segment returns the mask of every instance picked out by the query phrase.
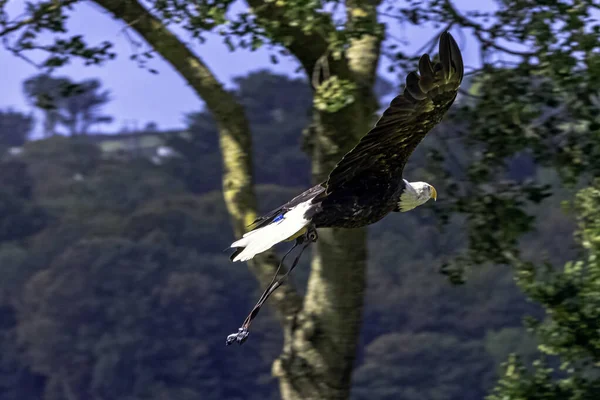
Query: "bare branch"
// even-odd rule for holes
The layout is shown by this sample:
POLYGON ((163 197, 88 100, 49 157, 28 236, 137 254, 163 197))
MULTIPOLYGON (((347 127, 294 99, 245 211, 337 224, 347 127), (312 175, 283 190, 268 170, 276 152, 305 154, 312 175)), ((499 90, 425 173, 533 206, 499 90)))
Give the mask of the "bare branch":
POLYGON ((9 26, 5 26, 5 28, 1 30, 0 31, 0 36, 5 36, 13 32, 15 32, 26 26, 30 25, 35 22, 35 18, 28 18, 18 22, 14 22, 9 26))
MULTIPOLYGON (((43 15, 41 13, 40 15, 28 18, 22 20, 17 22, 7 23, 2 23, 4 29, 0 30, 0 37, 2 37, 19 30, 25 27, 32 25, 39 21, 43 15)), ((80 0, 57 0, 52 2, 45 11, 49 12, 54 11, 59 9, 73 4, 80 0)))
POLYGON ((11 46, 8 40, 8 37, 4 36, 5 37, 1 37, 2 43, 5 49, 12 53, 16 57, 20 58, 27 63, 33 66, 37 69, 42 69, 42 66, 23 54, 17 49, 11 46))
POLYGON ((485 27, 461 14, 452 3, 451 0, 445 0, 445 8, 450 14, 452 18, 462 26, 472 28, 475 35, 480 42, 486 46, 511 55, 526 57, 531 57, 535 55, 535 52, 521 51, 510 49, 484 37, 483 33, 489 31, 485 27))

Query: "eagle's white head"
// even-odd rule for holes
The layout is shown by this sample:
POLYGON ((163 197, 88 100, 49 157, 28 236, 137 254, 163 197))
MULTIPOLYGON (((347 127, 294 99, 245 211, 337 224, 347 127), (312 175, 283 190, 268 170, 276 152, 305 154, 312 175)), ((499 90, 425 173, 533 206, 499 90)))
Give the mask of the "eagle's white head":
POLYGON ((401 212, 405 212, 413 209, 425 203, 431 198, 437 201, 437 191, 433 186, 425 182, 409 182, 404 179, 405 189, 401 195, 398 207, 401 212))

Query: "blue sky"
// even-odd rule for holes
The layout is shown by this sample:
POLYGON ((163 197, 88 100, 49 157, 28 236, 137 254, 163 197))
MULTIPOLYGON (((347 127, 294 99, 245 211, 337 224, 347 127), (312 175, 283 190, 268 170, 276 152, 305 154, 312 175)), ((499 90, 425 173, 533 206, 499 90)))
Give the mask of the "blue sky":
MULTIPOLYGON (((130 44, 122 31, 124 24, 92 2, 85 2, 77 5, 68 22, 69 34, 83 34, 88 43, 96 43, 106 40, 113 42, 118 55, 116 59, 101 66, 84 66, 77 60, 57 71, 56 75, 65 75, 76 81, 88 78, 99 78, 112 93, 113 101, 106 106, 105 112, 115 117, 114 123, 100 127, 102 132, 116 132, 126 125, 130 128, 142 128, 147 122, 154 121, 161 128, 177 128, 182 126, 182 117, 184 113, 201 109, 203 103, 171 66, 159 58, 151 60, 151 67, 159 71, 157 76, 139 68, 129 57, 132 53, 130 44)), ((186 41, 223 83, 230 87, 232 78, 257 69, 267 68, 277 73, 293 75, 298 64, 291 58, 283 59, 276 65, 269 63, 269 50, 260 50, 255 52, 241 51, 229 52, 218 36, 209 36, 208 41, 203 44, 186 41)), ((39 72, 31 65, 0 47, 0 63, 2 70, 0 85, 2 92, 0 99, 0 109, 8 108, 28 112, 33 110, 22 94, 21 81, 39 72)), ((415 51, 435 34, 431 28, 397 27, 389 24, 388 29, 394 36, 409 40, 410 44, 406 51, 415 51)), ((466 42, 456 35, 463 50, 466 64, 473 66, 477 63, 474 41, 466 34, 466 42)), ((7 8, 10 16, 16 17, 22 10, 26 0, 9 0, 7 8)), ((398 78, 386 72, 387 63, 383 62, 380 66, 381 73, 400 85, 398 78)), ((463 0, 455 3, 467 5, 470 0, 463 0)), ((489 7, 490 1, 478 3, 478 9, 485 3, 489 7)), ((186 40, 185 33, 175 32, 186 40)))

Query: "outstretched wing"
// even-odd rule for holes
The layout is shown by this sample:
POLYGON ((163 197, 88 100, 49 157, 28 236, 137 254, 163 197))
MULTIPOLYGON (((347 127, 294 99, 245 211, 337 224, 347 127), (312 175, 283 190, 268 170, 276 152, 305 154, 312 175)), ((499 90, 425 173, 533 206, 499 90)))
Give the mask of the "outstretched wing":
POLYGON ((407 160, 416 147, 430 130, 441 121, 446 112, 453 103, 464 74, 463 60, 458 45, 449 33, 445 32, 441 35, 439 45, 439 61, 432 64, 428 54, 424 54, 419 60, 419 74, 413 71, 407 76, 405 89, 403 93, 392 100, 390 104, 374 127, 359 142, 351 151, 347 153, 330 173, 326 185, 328 194, 344 188, 356 186, 368 187, 370 182, 381 184, 382 180, 400 180, 407 160))

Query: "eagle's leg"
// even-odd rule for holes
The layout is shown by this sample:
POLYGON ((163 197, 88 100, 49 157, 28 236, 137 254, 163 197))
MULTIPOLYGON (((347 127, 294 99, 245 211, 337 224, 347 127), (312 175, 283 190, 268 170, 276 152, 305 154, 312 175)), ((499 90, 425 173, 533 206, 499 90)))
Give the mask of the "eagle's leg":
POLYGON ((285 254, 281 260, 274 276, 270 284, 265 290, 252 310, 249 314, 240 328, 238 328, 238 332, 228 335, 226 341, 226 345, 229 345, 237 341, 240 345, 246 341, 249 335, 249 329, 252 322, 259 312, 262 306, 268 298, 278 287, 282 285, 285 280, 298 263, 303 252, 309 245, 318 239, 317 230, 312 226, 310 226, 304 235, 298 237, 293 247, 285 254), (280 279, 276 280, 277 276, 286 257, 300 244, 304 244, 299 253, 294 260, 290 268, 280 279))

